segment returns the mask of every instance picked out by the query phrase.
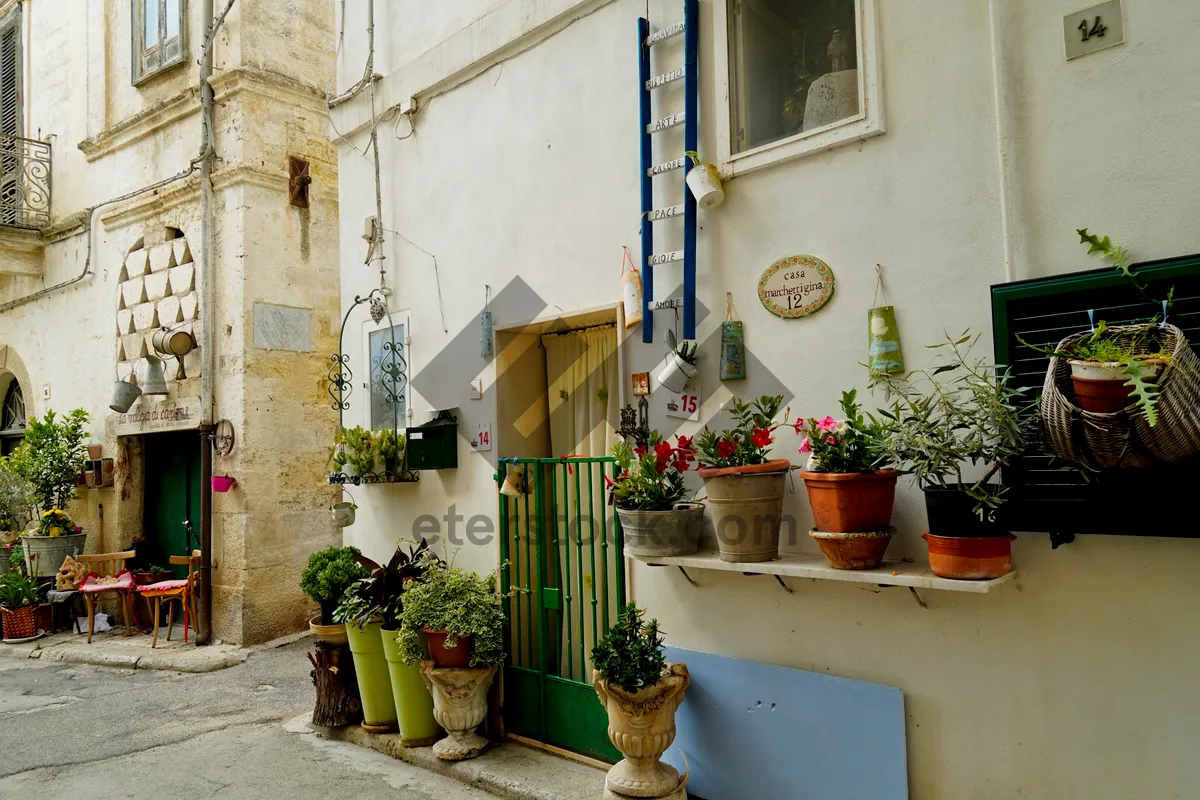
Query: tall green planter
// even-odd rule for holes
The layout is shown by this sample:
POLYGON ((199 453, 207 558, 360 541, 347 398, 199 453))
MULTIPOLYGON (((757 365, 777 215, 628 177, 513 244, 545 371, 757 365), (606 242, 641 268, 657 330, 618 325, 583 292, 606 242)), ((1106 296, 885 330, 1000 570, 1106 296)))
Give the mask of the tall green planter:
POLYGON ((433 697, 423 684, 418 665, 407 665, 402 662, 395 636, 396 632, 383 629, 381 633, 384 653, 390 674, 392 695, 394 699, 402 745, 409 747, 418 747, 431 745, 441 738, 441 730, 433 718, 433 697))
POLYGON ((396 707, 392 697, 391 680, 384 653, 381 635, 382 623, 376 622, 365 625, 362 629, 351 623, 346 624, 347 635, 356 674, 364 718, 362 725, 364 729, 374 733, 387 733, 395 730, 397 726, 396 707))

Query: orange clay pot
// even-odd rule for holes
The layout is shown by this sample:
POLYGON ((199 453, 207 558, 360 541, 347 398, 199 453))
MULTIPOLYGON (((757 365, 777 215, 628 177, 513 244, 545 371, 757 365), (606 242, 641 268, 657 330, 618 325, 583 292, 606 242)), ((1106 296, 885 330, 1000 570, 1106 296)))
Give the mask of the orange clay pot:
POLYGON ((890 527, 898 473, 891 469, 867 473, 830 473, 806 471, 802 472, 814 518, 815 527, 818 531, 847 533, 879 531, 890 527))
POLYGON ((1011 544, 1016 538, 1013 534, 985 537, 944 537, 926 533, 922 535, 928 544, 930 569, 934 574, 944 578, 979 580, 999 578, 1012 571, 1011 554, 1011 544))

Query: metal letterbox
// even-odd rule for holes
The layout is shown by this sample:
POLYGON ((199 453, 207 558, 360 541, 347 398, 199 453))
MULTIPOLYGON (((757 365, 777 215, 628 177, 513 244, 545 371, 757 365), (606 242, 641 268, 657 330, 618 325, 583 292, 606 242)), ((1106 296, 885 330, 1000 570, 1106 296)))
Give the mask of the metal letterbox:
POLYGON ((457 469, 458 463, 458 451, 457 418, 447 411, 440 411, 433 420, 422 425, 406 428, 406 467, 411 470, 457 469))

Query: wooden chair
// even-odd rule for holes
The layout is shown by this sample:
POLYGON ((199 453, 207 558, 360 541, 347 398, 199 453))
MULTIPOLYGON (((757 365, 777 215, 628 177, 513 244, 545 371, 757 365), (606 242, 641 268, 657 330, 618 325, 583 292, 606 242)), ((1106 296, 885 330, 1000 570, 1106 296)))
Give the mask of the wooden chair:
POLYGON ((170 556, 169 563, 173 565, 188 565, 188 577, 184 579, 165 581, 136 587, 136 591, 148 600, 153 600, 154 626, 152 648, 156 647, 159 629, 161 606, 165 600, 168 604, 168 622, 167 641, 170 641, 173 625, 174 606, 169 603, 173 600, 179 601, 183 607, 184 643, 188 643, 188 633, 189 617, 196 620, 197 616, 195 605, 196 601, 195 581, 198 577, 196 571, 200 564, 200 551, 196 550, 189 556, 170 556))
POLYGON ((89 574, 85 577, 78 590, 86 599, 88 616, 88 643, 92 642, 94 629, 96 600, 98 596, 108 593, 116 593, 120 598, 122 613, 127 635, 132 635, 130 624, 130 616, 133 612, 132 601, 134 583, 131 572, 126 568, 126 561, 136 556, 136 550, 119 552, 77 556, 75 560, 89 566, 89 574), (100 579, 112 577, 117 579, 115 583, 100 583, 100 579))

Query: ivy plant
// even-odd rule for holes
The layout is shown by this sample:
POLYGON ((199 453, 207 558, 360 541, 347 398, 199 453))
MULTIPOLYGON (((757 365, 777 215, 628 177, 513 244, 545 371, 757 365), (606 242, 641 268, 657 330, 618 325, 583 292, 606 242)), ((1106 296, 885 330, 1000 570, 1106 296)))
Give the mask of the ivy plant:
POLYGON ((85 426, 90 416, 82 409, 76 409, 60 418, 50 409, 41 420, 34 417, 29 418, 23 441, 11 457, 9 463, 13 471, 31 485, 32 502, 42 510, 64 509, 75 496, 75 490, 86 461, 85 426))
POLYGON ((616 624, 611 627, 592 651, 592 659, 595 670, 610 683, 630 693, 652 686, 660 680, 666 667, 663 638, 656 619, 644 622, 645 611, 637 608, 632 602, 620 609, 616 624))
POLYGON ((414 664, 427 657, 420 633, 422 628, 449 632, 445 644, 453 649, 461 638, 471 638, 471 653, 470 666, 483 666, 502 663, 505 657, 503 646, 504 613, 502 596, 497 590, 494 575, 484 576, 429 559, 424 580, 408 582, 402 596, 402 610, 399 630, 396 637, 402 659, 408 664, 414 664))

